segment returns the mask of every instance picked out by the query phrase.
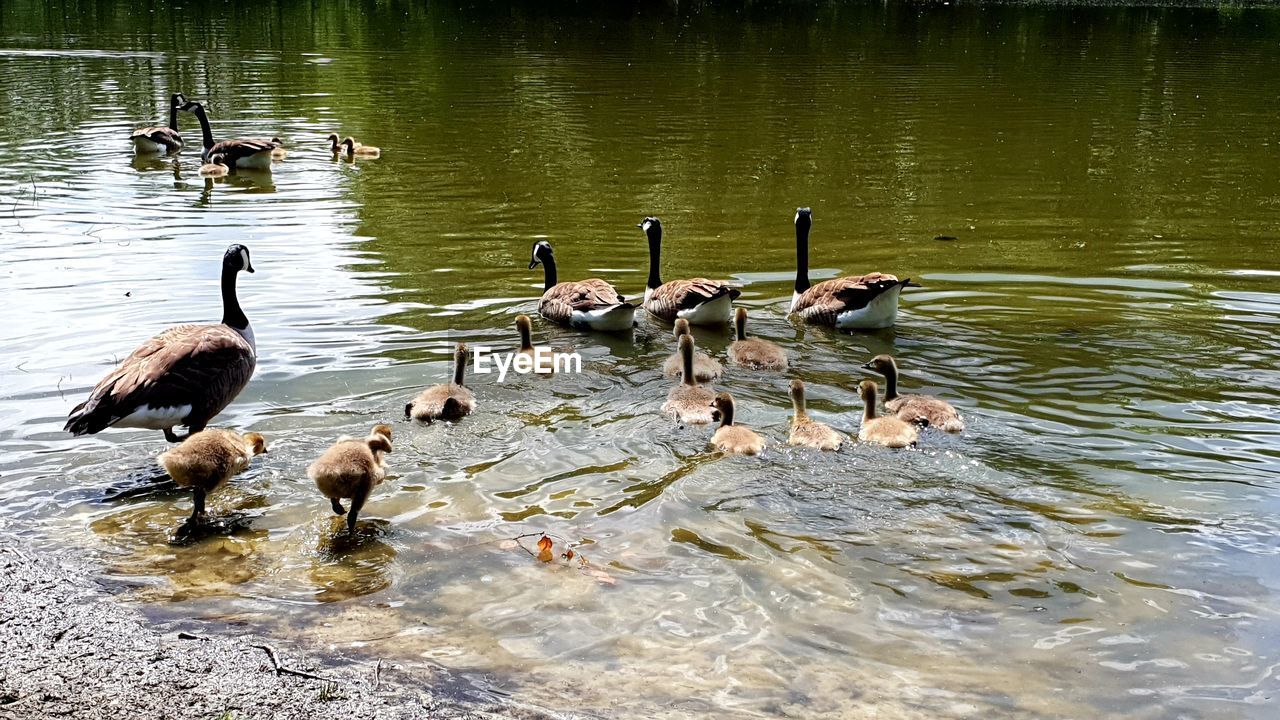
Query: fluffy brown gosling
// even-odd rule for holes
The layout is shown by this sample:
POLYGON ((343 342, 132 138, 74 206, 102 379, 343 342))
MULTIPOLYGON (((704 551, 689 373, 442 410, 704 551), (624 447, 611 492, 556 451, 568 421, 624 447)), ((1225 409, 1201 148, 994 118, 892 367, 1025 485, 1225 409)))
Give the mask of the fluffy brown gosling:
POLYGON ((679 337, 678 348, 681 356, 683 370, 680 384, 670 390, 666 401, 661 408, 663 413, 682 423, 689 424, 708 424, 714 421, 712 403, 715 398, 714 391, 696 384, 693 358, 694 354, 694 341, 692 335, 686 334, 679 337))
POLYGON ((376 147, 358 144, 352 137, 347 137, 341 142, 345 149, 345 153, 350 160, 352 157, 375 158, 380 157, 380 149, 376 147))
POLYGON ((765 442, 758 434, 746 427, 734 424, 735 403, 730 393, 721 392, 716 395, 712 404, 715 409, 713 416, 721 422, 710 442, 720 451, 729 454, 756 455, 765 450, 765 442))
POLYGON ((874 443, 893 448, 900 448, 914 445, 918 440, 919 433, 917 427, 901 420, 894 416, 877 416, 877 385, 873 380, 863 380, 860 385, 860 392, 865 408, 861 426, 857 437, 860 441, 874 443))
POLYGON ((814 449, 835 451, 839 449, 844 440, 844 435, 825 424, 812 419, 807 415, 804 384, 800 379, 791 380, 789 393, 793 404, 793 412, 789 440, 790 445, 809 447, 814 449))
MULTIPOLYGON (((707 383, 719 378, 723 372, 723 368, 719 362, 702 352, 694 352, 694 380, 699 383, 707 383)), ((683 370, 683 362, 678 350, 666 359, 663 368, 663 374, 667 377, 681 377, 683 370)), ((688 320, 679 317, 674 324, 673 334, 677 341, 683 335, 691 334, 688 320)))
POLYGON ((330 151, 335 155, 339 154, 342 150, 339 137, 336 133, 332 133, 327 136, 326 140, 330 143, 330 151))
POLYGON ((229 171, 228 167, 224 162, 224 157, 220 154, 215 154, 210 157, 208 162, 200 167, 199 171, 199 175, 203 177, 222 177, 227 175, 229 171))
POLYGON ((347 530, 354 531, 359 513, 373 488, 382 483, 386 476, 385 454, 391 453, 391 426, 383 424, 375 425, 368 437, 361 439, 341 438, 324 452, 321 457, 309 466, 307 472, 322 494, 330 499, 333 511, 338 515, 347 515, 347 530), (340 500, 351 499, 349 511, 343 508, 340 500))
POLYGON ((283 145, 283 143, 279 137, 272 137, 271 142, 276 144, 276 147, 272 151, 272 158, 275 160, 283 160, 287 156, 287 152, 283 145))
POLYGON ((430 423, 436 420, 456 421, 472 413, 475 407, 474 395, 464 384, 467 349, 464 343, 457 343, 454 355, 454 368, 452 382, 433 386, 423 391, 413 400, 405 406, 405 418, 430 423))
POLYGON ((554 363, 550 362, 550 355, 544 352, 544 360, 542 368, 538 368, 538 360, 537 349, 532 342, 532 323, 529 316, 522 314, 516 317, 516 326, 520 339, 518 354, 527 356, 530 360, 530 365, 534 370, 536 374, 542 375, 554 373, 554 363))
POLYGON ((178 486, 193 489, 194 505, 191 520, 196 521, 205 515, 205 502, 207 494, 225 485, 231 477, 249 468, 252 457, 266 452, 266 444, 262 435, 253 432, 242 435, 226 429, 206 429, 190 435, 179 445, 159 455, 158 461, 178 486))
POLYGON ((747 309, 740 307, 736 310, 734 321, 737 339, 728 347, 728 357, 731 363, 747 368, 777 371, 784 371, 788 366, 788 359, 784 350, 773 342, 757 338, 747 338, 746 333, 747 309))
POLYGON ((899 394, 897 388, 899 372, 894 358, 886 353, 877 356, 862 366, 884 376, 886 381, 885 408, 904 421, 943 430, 952 433, 962 432, 965 427, 963 420, 955 408, 945 401, 933 396, 916 394, 899 394))

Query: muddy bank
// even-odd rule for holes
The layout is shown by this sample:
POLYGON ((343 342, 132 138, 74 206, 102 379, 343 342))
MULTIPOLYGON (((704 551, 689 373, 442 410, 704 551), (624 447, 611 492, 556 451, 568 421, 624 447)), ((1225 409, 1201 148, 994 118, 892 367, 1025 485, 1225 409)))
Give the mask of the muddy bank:
POLYGON ((0 718, 147 718, 152 719, 229 718, 390 719, 408 718, 545 720, 556 716, 529 709, 440 697, 429 667, 408 668, 386 663, 353 663, 307 655, 300 648, 264 638, 216 636, 216 627, 149 625, 138 611, 112 599, 88 568, 71 560, 41 556, 9 539, 0 550, 0 718))

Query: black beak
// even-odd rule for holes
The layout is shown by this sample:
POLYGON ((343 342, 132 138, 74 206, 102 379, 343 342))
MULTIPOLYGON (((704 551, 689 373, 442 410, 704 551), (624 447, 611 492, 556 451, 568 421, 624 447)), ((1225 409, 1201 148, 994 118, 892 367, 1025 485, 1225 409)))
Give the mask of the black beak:
POLYGON ((870 362, 866 363, 864 363, 861 367, 862 369, 873 370, 872 366, 870 362))
POLYGON ((255 271, 251 264, 247 264, 245 270, 250 273, 254 273, 255 271))
POLYGON ((636 227, 639 228, 643 228, 643 223, 637 223, 636 227))
POLYGON ((538 265, 538 261, 534 260, 535 261, 531 261, 528 267, 531 271, 533 269, 538 265))

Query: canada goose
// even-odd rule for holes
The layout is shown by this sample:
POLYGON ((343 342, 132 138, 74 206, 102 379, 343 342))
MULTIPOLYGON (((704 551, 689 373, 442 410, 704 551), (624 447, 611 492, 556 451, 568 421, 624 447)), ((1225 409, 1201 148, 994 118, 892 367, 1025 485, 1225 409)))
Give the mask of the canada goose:
POLYGON ((797 315, 806 322, 831 326, 842 329, 878 329, 890 327, 896 322, 899 296, 903 287, 920 287, 909 279, 901 280, 892 274, 873 273, 858 277, 849 276, 828 280, 811 286, 808 277, 808 236, 812 224, 811 209, 798 207, 795 217, 797 258, 797 270, 790 313, 797 315))
POLYGON ((449 421, 456 421, 473 412, 475 405, 474 395, 464 384, 467 347, 462 343, 457 343, 454 355, 454 370, 452 382, 433 386, 425 390, 405 406, 405 417, 430 423, 438 419, 449 421))
POLYGON ((242 435, 227 429, 206 429, 189 435, 181 444, 160 454, 156 459, 178 486, 193 489, 194 505, 191 520, 195 521, 205 514, 205 502, 207 494, 225 485, 231 477, 246 470, 254 456, 267 452, 265 440, 261 434, 252 432, 242 435))
POLYGON ((283 143, 279 137, 272 137, 270 141, 278 146, 272 151, 272 156, 273 160, 282 160, 286 158, 287 152, 283 145, 283 143))
POLYGON ((273 141, 259 139, 235 139, 218 142, 214 141, 206 112, 202 104, 198 102, 187 102, 183 109, 196 115, 201 125, 203 142, 202 159, 206 160, 214 154, 221 154, 228 165, 232 167, 270 170, 272 162, 272 155, 277 146, 273 141))
POLYGON ((339 154, 342 150, 339 137, 336 133, 331 133, 326 139, 331 144, 330 150, 335 155, 339 154))
POLYGON ((186 425, 190 433, 198 432, 239 394, 252 376, 256 363, 256 345, 253 332, 236 296, 236 275, 242 270, 253 273, 248 247, 233 243, 223 254, 221 280, 223 318, 220 324, 174 326, 145 342, 96 385, 88 399, 72 409, 64 429, 77 436, 96 433, 110 426, 161 429, 169 442, 177 442, 183 439, 174 434, 173 425, 186 425))
POLYGON ((680 384, 671 389, 660 411, 682 423, 691 424, 706 424, 714 422, 712 404, 716 395, 711 389, 697 385, 694 376, 693 362, 694 342, 692 335, 684 334, 678 338, 678 347, 682 360, 683 370, 680 384))
POLYGON ((861 367, 884 375, 886 382, 885 407, 903 421, 940 429, 952 433, 963 432, 965 425, 956 409, 948 403, 934 396, 915 394, 899 395, 897 391, 898 369, 893 357, 886 354, 876 356, 861 367))
POLYGON ((782 371, 788 367, 788 359, 784 350, 773 342, 758 338, 747 338, 745 329, 748 312, 745 308, 738 307, 735 314, 735 323, 736 339, 728 348, 728 358, 732 364, 755 369, 782 371))
POLYGON ((733 300, 740 296, 740 290, 725 282, 703 278, 681 279, 663 283, 660 276, 662 227, 658 217, 647 217, 637 226, 644 230, 648 240, 650 259, 650 269, 643 304, 644 308, 652 315, 666 321, 673 321, 677 318, 686 318, 691 325, 706 325, 726 323, 729 319, 733 300))
POLYGON ((713 418, 719 420, 721 424, 712 437, 711 442, 721 452, 730 454, 757 455, 765 449, 765 442, 758 434, 746 427, 734 424, 734 401, 730 393, 722 392, 716 395, 712 404, 714 408, 713 418))
POLYGON ((183 140, 178 130, 178 112, 188 102, 182 93, 174 93, 171 97, 168 127, 158 126, 151 126, 135 129, 131 134, 130 138, 136 154, 141 155, 168 153, 176 152, 183 147, 183 140))
MULTIPOLYGON (((719 362, 704 353, 694 352, 694 380, 699 383, 705 383, 719 378, 723 372, 723 368, 719 362)), ((665 377, 681 377, 683 370, 683 361, 678 350, 664 362, 663 371, 665 377)), ((678 318, 674 324, 674 336, 678 341, 680 336, 690 334, 690 327, 688 321, 683 318, 678 318)))
POLYGON ((859 441, 875 443, 893 448, 900 448, 913 445, 917 442, 919 433, 916 426, 903 421, 894 416, 877 416, 876 406, 877 400, 877 384, 872 380, 863 380, 859 387, 865 408, 862 422, 858 435, 859 441))
POLYGON ((575 281, 557 282, 557 270, 553 249, 547 240, 539 240, 533 246, 529 270, 542 263, 544 270, 544 292, 539 302, 539 314, 549 321, 574 328, 610 332, 629 331, 634 325, 635 304, 627 302, 610 283, 597 278, 591 278, 575 281))
POLYGON ((222 177, 228 174, 229 170, 225 163, 221 154, 214 154, 209 157, 209 162, 201 166, 199 170, 199 174, 204 177, 222 177))
POLYGON ((376 147, 364 145, 355 142, 352 137, 348 137, 343 140, 342 145, 345 146, 345 151, 348 159, 354 157, 376 158, 380 156, 380 149, 376 147))
POLYGON ((550 356, 545 350, 542 356, 543 361, 542 368, 538 366, 539 360, 538 349, 532 344, 532 322, 528 315, 521 314, 516 317, 516 327, 520 337, 520 347, 516 354, 527 356, 530 361, 530 366, 536 374, 550 374, 554 372, 553 363, 549 362, 550 356))
POLYGON ((374 426, 369 436, 361 439, 341 438, 326 450, 321 457, 308 467, 307 472, 323 495, 329 498, 334 514, 347 516, 346 524, 349 531, 354 531, 359 513, 373 488, 382 483, 386 475, 385 454, 392 452, 391 438, 392 430, 389 425, 380 424, 374 426), (343 508, 340 501, 346 498, 351 500, 349 511, 343 508))
POLYGON ((812 419, 807 415, 804 384, 800 379, 791 380, 789 393, 793 404, 793 414, 788 444, 822 450, 838 450, 843 442, 844 436, 827 425, 812 419))

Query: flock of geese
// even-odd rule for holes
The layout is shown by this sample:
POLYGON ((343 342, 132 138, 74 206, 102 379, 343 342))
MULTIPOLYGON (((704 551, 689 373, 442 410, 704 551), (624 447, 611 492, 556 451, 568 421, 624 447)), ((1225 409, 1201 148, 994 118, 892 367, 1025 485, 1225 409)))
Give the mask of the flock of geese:
MULTIPOLYGON (((184 141, 179 131, 179 111, 195 114, 201 125, 202 141, 200 176, 221 178, 237 168, 270 171, 274 161, 284 159, 287 152, 280 138, 244 138, 215 141, 205 107, 199 101, 190 101, 181 93, 175 93, 170 97, 169 126, 149 126, 135 129, 129 136, 136 154, 144 156, 175 153, 184 148, 184 141)), ((338 134, 330 134, 327 140, 334 158, 343 156, 349 161, 358 158, 378 158, 381 153, 379 148, 360 144, 350 137, 339 140, 338 134)))
MULTIPOLYGON (((179 486, 191 488, 195 500, 190 522, 204 520, 206 496, 249 467, 253 456, 267 451, 262 435, 205 428, 249 383, 257 360, 254 332, 237 299, 236 284, 239 272, 254 272, 247 246, 235 243, 224 252, 221 271, 222 321, 216 324, 174 326, 147 340, 96 385, 87 399, 71 410, 64 429, 77 436, 96 433, 113 426, 162 430, 167 441, 180 444, 158 456, 158 462, 179 486), (189 430, 183 437, 173 431, 180 424, 189 430)), ((660 274, 662 226, 658 217, 646 217, 638 226, 647 237, 651 265, 642 301, 630 302, 602 278, 560 281, 552 245, 544 239, 534 243, 529 269, 543 266, 545 282, 537 313, 550 322, 584 331, 630 332, 638 309, 673 325, 677 351, 661 366, 665 376, 678 378, 660 412, 685 425, 719 424, 709 443, 724 454, 756 455, 765 449, 763 437, 735 420, 735 401, 728 392, 715 392, 709 385, 724 375, 723 365, 697 350, 691 326, 722 326, 732 320, 736 338, 725 353, 729 365, 753 371, 785 372, 791 366, 786 352, 774 342, 746 336, 747 309, 731 305, 741 291, 727 282, 698 277, 663 282, 660 274)), ((794 217, 798 268, 789 312, 805 322, 845 329, 877 329, 894 325, 901 289, 915 284, 881 272, 810 283, 808 276, 808 240, 813 218, 809 208, 798 208, 794 217)), ((961 433, 965 424, 953 406, 933 396, 898 393, 898 368, 892 356, 879 354, 861 367, 884 376, 886 415, 878 411, 878 383, 864 379, 858 387, 864 406, 857 440, 897 448, 915 445, 924 429, 961 433)), ((310 477, 351 531, 370 492, 386 478, 385 455, 391 452, 392 426, 379 423, 363 438, 341 437, 307 468, 310 477)), ((213 141, 202 106, 173 95, 170 128, 145 128, 134 133, 135 148, 141 139, 168 148, 182 143, 175 130, 177 110, 193 111, 202 122, 205 154, 242 167, 268 167, 279 143, 259 140, 213 141)), ((421 392, 403 407, 407 421, 457 421, 475 411, 476 397, 466 383, 467 348, 461 343, 455 347, 452 378, 421 392)), ((789 383, 793 410, 788 443, 831 452, 846 442, 845 434, 807 415, 803 381, 789 383)), ((530 317, 516 317, 521 353, 535 354, 530 317)), ((360 147, 331 135, 332 148, 358 154, 360 147)))

